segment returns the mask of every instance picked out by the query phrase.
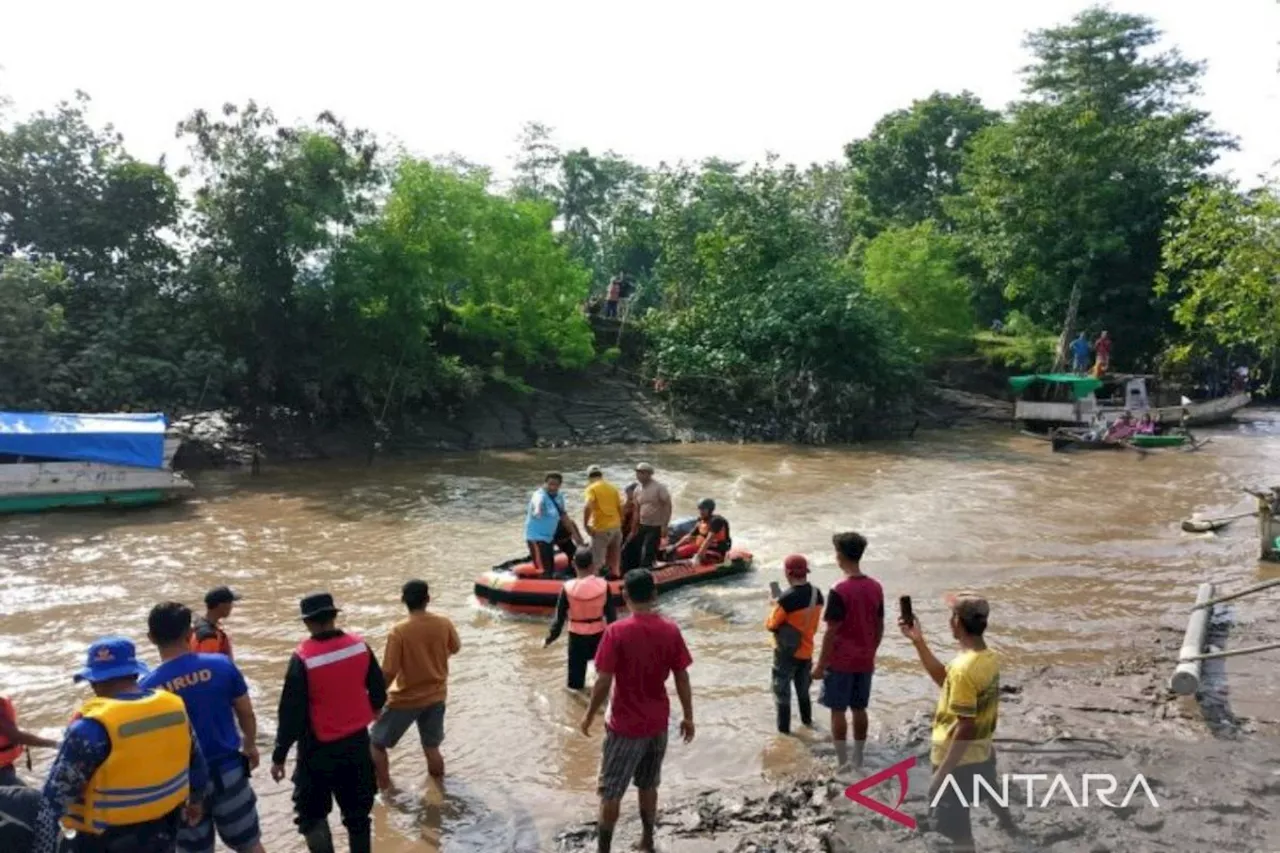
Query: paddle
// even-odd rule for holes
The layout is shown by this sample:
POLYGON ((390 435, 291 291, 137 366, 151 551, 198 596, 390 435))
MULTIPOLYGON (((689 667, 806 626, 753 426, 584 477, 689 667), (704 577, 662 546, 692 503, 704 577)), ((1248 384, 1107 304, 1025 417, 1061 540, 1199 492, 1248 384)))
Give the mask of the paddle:
POLYGON ((1235 520, 1243 518, 1256 516, 1256 511, 1212 519, 1189 519, 1182 521, 1181 528, 1184 532, 1195 533, 1211 532, 1223 528, 1235 520))

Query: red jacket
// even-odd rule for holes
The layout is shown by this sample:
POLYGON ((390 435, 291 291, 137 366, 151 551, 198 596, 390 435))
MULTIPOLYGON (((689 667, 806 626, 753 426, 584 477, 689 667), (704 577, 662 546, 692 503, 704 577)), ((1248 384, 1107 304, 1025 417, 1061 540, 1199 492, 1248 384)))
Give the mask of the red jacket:
POLYGON ((297 653, 305 666, 309 713, 312 730, 317 740, 323 743, 339 740, 367 727, 376 717, 366 689, 366 679, 370 663, 368 647, 361 637, 350 632, 324 640, 307 639, 298 646, 297 653))

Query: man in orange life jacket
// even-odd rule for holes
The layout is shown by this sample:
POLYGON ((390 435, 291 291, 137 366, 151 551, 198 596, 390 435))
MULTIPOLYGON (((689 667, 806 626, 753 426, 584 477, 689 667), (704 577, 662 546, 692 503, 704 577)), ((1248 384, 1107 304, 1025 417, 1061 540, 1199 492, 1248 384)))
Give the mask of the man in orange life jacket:
POLYGON ((295 741, 300 749, 293 777, 296 823, 311 853, 333 853, 334 847, 327 820, 335 799, 348 832, 350 853, 372 853, 370 813, 375 800, 376 784, 368 727, 386 702, 386 688, 382 670, 371 648, 358 635, 337 630, 335 623, 338 609, 329 593, 318 593, 302 598, 299 608, 310 637, 299 645, 290 661, 279 706, 277 733, 270 774, 277 783, 285 777, 285 760, 295 741))
POLYGON ((205 595, 206 615, 195 621, 190 642, 191 652, 221 654, 234 659, 231 641, 225 630, 221 626, 222 621, 230 616, 235 602, 240 600, 240 596, 224 585, 211 590, 205 595))
POLYGON ((565 583, 558 599, 555 620, 544 643, 545 648, 558 638, 566 621, 569 625, 568 670, 567 685, 570 690, 584 690, 587 664, 593 659, 606 626, 616 620, 616 611, 611 598, 608 582, 596 573, 592 551, 583 548, 574 555, 575 578, 565 583))
POLYGON ((14 705, 10 699, 0 696, 0 786, 14 786, 23 784, 17 776, 16 767, 18 759, 22 756, 24 747, 36 746, 53 748, 58 746, 57 742, 22 731, 17 725, 17 713, 14 705))
POLYGON ((784 559, 784 573, 789 586, 772 600, 772 606, 766 621, 766 629, 772 632, 774 640, 774 658, 772 672, 772 682, 775 699, 777 730, 783 734, 790 734, 791 712, 791 692, 794 685, 802 725, 812 727, 812 710, 810 692, 814 638, 821 619, 824 601, 821 592, 808 581, 809 568, 804 555, 792 554, 784 559))
POLYGON ((673 546, 669 549, 671 557, 678 559, 692 559, 694 563, 708 563, 719 562, 728 552, 732 546, 729 522, 722 516, 715 514, 716 504, 713 499, 705 498, 698 502, 699 518, 694 528, 673 546))

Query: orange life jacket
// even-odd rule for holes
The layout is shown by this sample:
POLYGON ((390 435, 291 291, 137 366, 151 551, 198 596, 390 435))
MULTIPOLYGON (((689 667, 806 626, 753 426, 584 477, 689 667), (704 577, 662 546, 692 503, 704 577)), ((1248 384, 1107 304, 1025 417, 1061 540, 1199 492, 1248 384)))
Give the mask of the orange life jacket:
POLYGON ((325 640, 307 639, 297 647, 297 653, 306 668, 310 721, 317 740, 323 743, 335 741, 351 735, 367 727, 376 718, 368 696, 366 685, 370 657, 364 640, 356 634, 345 633, 325 640))
POLYGON ((720 546, 729 540, 729 526, 727 520, 719 516, 713 516, 708 520, 699 519, 695 531, 695 540, 700 544, 703 539, 710 538, 709 546, 717 550, 722 550, 715 546, 720 546), (724 522, 724 527, 718 532, 711 532, 711 520, 719 520, 724 522))
MULTIPOLYGON (((0 768, 14 765, 23 753, 22 745, 0 739, 0 768)), ((0 697, 0 715, 7 719, 12 725, 17 726, 17 714, 14 705, 8 698, 0 697)))
POLYGON ((569 633, 583 635, 593 635, 603 633, 606 627, 605 616, 605 607, 609 593, 608 583, 601 577, 594 576, 567 581, 564 588, 568 601, 569 633))

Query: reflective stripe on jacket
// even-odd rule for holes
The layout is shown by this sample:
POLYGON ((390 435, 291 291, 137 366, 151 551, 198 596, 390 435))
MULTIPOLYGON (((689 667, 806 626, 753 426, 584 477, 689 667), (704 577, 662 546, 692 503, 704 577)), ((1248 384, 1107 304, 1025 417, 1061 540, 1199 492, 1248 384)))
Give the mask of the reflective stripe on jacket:
POLYGON ((566 583, 564 589, 568 601, 569 613, 569 633, 583 635, 602 634, 606 627, 605 614, 605 607, 609 591, 608 583, 602 578, 595 576, 571 580, 566 583))
POLYGON ((61 820, 67 828, 98 835, 110 828, 137 825, 163 818, 187 802, 189 795, 189 772, 192 747, 189 719, 182 699, 168 691, 156 690, 148 695, 128 700, 96 698, 84 704, 80 713, 83 718, 95 720, 107 730, 111 748, 107 758, 93 774, 81 795, 61 820))
POLYGON ((325 640, 307 639, 297 647, 297 654, 305 666, 310 721, 315 738, 321 742, 332 742, 353 734, 367 727, 375 717, 366 686, 370 657, 366 643, 359 635, 344 633, 325 640))

